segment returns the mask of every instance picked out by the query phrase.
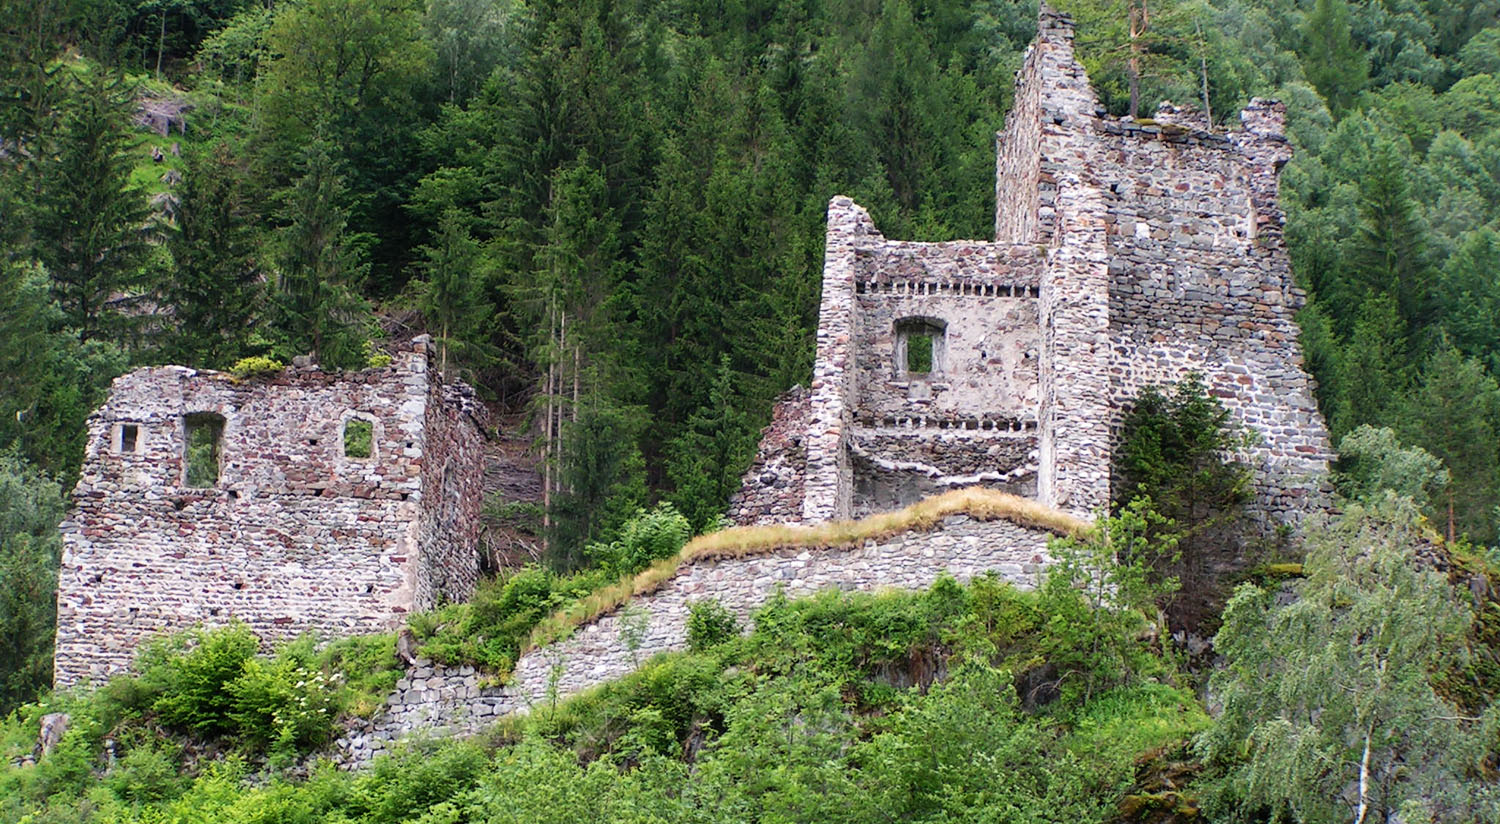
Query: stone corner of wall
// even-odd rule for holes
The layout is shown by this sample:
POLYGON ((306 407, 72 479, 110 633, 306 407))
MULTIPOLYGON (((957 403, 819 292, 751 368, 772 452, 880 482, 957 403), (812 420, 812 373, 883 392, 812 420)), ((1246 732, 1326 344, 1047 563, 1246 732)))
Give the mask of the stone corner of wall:
POLYGON ((827 226, 830 235, 837 234, 858 237, 866 236, 880 239, 884 237, 876 227, 868 210, 858 204, 850 197, 839 195, 829 201, 827 226))

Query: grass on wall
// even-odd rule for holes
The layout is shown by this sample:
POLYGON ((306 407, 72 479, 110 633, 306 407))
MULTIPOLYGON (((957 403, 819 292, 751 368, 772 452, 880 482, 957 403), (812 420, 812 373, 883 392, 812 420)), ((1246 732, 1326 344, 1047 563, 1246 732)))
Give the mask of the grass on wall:
POLYGON ((857 521, 841 521, 808 526, 774 525, 737 527, 697 536, 676 555, 657 561, 643 571, 582 597, 550 615, 536 626, 523 653, 567 637, 576 628, 615 611, 633 597, 653 593, 677 575, 683 567, 697 561, 748 557, 785 549, 819 549, 842 548, 872 540, 881 540, 905 532, 932 531, 948 516, 965 515, 983 521, 1002 520, 1068 537, 1083 536, 1091 527, 1090 522, 1013 494, 972 486, 930 497, 900 510, 873 515, 857 521))

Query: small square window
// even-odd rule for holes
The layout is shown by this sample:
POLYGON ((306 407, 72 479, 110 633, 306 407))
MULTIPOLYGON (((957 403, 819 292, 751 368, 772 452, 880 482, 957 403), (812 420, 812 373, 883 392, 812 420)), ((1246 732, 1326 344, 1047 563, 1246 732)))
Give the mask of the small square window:
POLYGON ((119 447, 118 451, 122 453, 134 453, 138 451, 139 445, 139 427, 135 424, 121 424, 119 432, 119 447))
POLYGON ((367 459, 373 456, 373 422, 362 418, 351 418, 345 422, 343 440, 345 458, 367 459))
POLYGON ((913 378, 925 378, 942 373, 945 344, 946 325, 939 320, 928 318, 909 318, 898 321, 895 327, 896 358, 895 369, 898 377, 913 378))

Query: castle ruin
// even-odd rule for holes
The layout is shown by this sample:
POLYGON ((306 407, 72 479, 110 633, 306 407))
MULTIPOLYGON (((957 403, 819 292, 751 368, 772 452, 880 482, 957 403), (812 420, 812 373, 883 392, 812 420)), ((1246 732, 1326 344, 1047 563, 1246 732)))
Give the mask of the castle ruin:
POLYGON ((332 373, 305 366, 254 379, 175 366, 138 369, 115 380, 107 403, 89 418, 86 453, 70 516, 62 525, 64 552, 59 577, 55 683, 59 688, 86 679, 97 681, 129 667, 139 644, 152 636, 193 626, 241 620, 266 642, 311 631, 327 638, 388 630, 403 622, 405 613, 469 597, 478 576, 478 539, 485 414, 466 385, 445 381, 433 370, 426 336, 400 348, 389 367, 332 373))
POLYGON ((1223 135, 1196 112, 1164 104, 1152 121, 1110 117, 1102 108, 1074 54, 1072 19, 1042 6, 1038 33, 1017 76, 1014 102, 997 144, 995 241, 907 242, 882 238, 865 210, 842 196, 830 202, 815 368, 810 390, 796 390, 780 399, 730 515, 739 523, 818 522, 891 509, 955 486, 983 483, 1087 517, 1110 502, 1112 445, 1129 402, 1146 386, 1170 384, 1196 372, 1257 441, 1246 457, 1256 472, 1253 512, 1264 526, 1295 520, 1321 491, 1332 450, 1302 361, 1294 315, 1306 298, 1292 280, 1277 198, 1278 172, 1291 156, 1282 104, 1256 99, 1241 114, 1242 128, 1223 135))

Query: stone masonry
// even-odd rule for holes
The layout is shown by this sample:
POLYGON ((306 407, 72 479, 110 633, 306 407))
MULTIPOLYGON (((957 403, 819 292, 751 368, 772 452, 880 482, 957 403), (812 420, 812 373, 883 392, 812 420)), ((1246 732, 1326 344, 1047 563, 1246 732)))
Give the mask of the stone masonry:
POLYGON ((1074 54, 1072 20, 1043 6, 1036 38, 1018 72, 1013 106, 997 143, 995 241, 914 243, 885 240, 862 208, 843 196, 830 202, 816 362, 809 394, 781 404, 731 513, 739 523, 769 523, 797 514, 786 498, 801 489, 800 522, 847 518, 899 506, 950 487, 979 484, 1001 488, 1085 516, 1110 501, 1110 456, 1125 410, 1141 389, 1197 373, 1257 442, 1243 457, 1256 469, 1253 513, 1266 528, 1295 520, 1323 494, 1331 449, 1302 361, 1294 315, 1305 299, 1292 280, 1277 199, 1277 175, 1290 156, 1281 104, 1256 99, 1241 113, 1241 129, 1219 134, 1196 111, 1164 104, 1153 120, 1112 119, 1102 108, 1074 54), (801 465, 800 479, 765 469, 801 465))
POLYGON ((476 579, 484 412, 466 385, 445 382, 429 367, 431 350, 425 336, 397 351, 390 367, 334 373, 303 367, 252 380, 174 366, 139 369, 115 380, 107 403, 92 415, 81 477, 73 494, 74 508, 62 526, 64 549, 59 582, 55 682, 60 688, 85 679, 98 680, 129 667, 138 644, 155 635, 196 625, 243 621, 267 642, 310 632, 329 638, 387 630, 401 623, 405 613, 470 596, 476 579), (217 429, 217 476, 188 485, 187 431, 206 422, 217 429), (347 456, 343 439, 349 425, 370 431, 369 457, 347 456))
POLYGON ((752 613, 780 590, 793 599, 831 588, 849 591, 927 588, 946 573, 963 582, 990 572, 1024 589, 1033 586, 1050 558, 1046 548, 1052 533, 1003 521, 980 522, 965 515, 952 515, 932 531, 909 532, 854 547, 782 549, 751 557, 698 561, 685 566, 656 592, 635 598, 626 608, 581 627, 570 638, 523 654, 506 686, 483 686, 483 676, 469 667, 447 667, 424 661, 406 673, 379 716, 346 734, 334 747, 338 758, 345 766, 362 766, 412 734, 441 736, 474 734, 507 714, 531 709, 627 674, 655 654, 685 649, 689 607, 697 601, 716 600, 736 615, 746 630, 752 613), (638 647, 631 651, 621 630, 626 620, 642 621, 645 628, 638 647))

